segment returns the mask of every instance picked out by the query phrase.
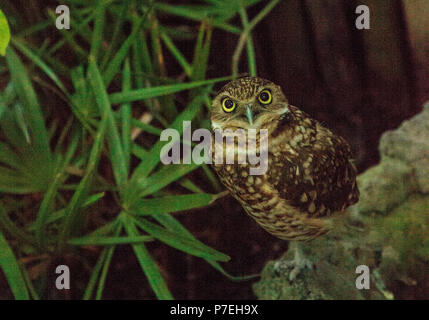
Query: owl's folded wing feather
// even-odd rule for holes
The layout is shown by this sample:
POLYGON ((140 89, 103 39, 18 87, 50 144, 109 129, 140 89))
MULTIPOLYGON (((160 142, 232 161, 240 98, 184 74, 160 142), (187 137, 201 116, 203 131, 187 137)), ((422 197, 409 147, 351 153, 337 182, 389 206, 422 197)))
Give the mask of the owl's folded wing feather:
POLYGON ((347 142, 342 138, 333 134, 327 129, 317 123, 316 135, 311 144, 296 149, 296 154, 292 155, 285 150, 283 156, 276 157, 278 161, 283 161, 283 168, 280 176, 272 177, 275 187, 281 196, 291 204, 310 216, 319 217, 329 216, 334 213, 342 211, 347 207, 357 202, 359 197, 359 193, 356 182, 357 171, 351 159, 351 151, 347 142))

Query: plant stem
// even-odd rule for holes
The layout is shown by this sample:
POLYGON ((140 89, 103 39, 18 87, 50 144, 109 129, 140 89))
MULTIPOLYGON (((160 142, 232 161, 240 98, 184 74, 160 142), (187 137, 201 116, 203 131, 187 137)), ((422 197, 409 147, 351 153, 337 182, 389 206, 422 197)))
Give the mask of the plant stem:
MULTIPOLYGON (((244 45, 249 37, 251 30, 269 13, 280 0, 271 0, 252 20, 247 26, 246 25, 240 35, 240 37, 232 58, 232 75, 235 79, 238 75, 238 65, 239 61, 244 45)), ((254 71, 256 72, 256 68, 254 71)))

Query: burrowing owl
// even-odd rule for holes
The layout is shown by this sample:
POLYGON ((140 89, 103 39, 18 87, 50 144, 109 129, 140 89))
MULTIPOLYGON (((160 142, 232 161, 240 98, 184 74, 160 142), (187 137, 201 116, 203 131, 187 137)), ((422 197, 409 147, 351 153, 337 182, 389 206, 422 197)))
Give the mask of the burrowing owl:
MULTIPOLYGON (((279 238, 287 240, 304 241, 313 239, 330 231, 333 227, 333 218, 358 201, 359 193, 356 181, 357 170, 351 160, 351 151, 347 141, 336 135, 301 110, 289 104, 280 87, 270 81, 255 77, 246 77, 232 81, 223 87, 213 101, 211 119, 213 131, 229 129, 233 130, 240 129, 268 129, 268 170, 263 175, 249 175, 250 164, 215 164, 214 167, 221 181, 243 207, 247 213, 268 232, 279 238)), ((292 279, 304 265, 297 244, 292 279)))

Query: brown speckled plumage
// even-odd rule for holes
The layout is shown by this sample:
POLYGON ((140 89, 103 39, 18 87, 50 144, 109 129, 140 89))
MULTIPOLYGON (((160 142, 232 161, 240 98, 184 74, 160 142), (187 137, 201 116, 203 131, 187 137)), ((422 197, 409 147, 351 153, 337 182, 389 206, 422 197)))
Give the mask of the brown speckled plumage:
POLYGON ((350 148, 347 142, 295 107, 289 104, 280 87, 269 81, 259 78, 246 77, 231 82, 222 88, 213 102, 211 119, 213 130, 224 129, 251 128, 268 130, 268 171, 262 175, 249 175, 250 164, 216 164, 214 167, 223 184, 240 203, 248 214, 254 218, 266 231, 282 239, 303 241, 309 240, 329 232, 333 226, 332 218, 342 213, 349 206, 358 201, 359 193, 356 182, 356 169, 352 162, 350 148), (233 112, 227 113, 222 110, 221 101, 226 98, 234 100, 237 105, 233 112), (263 89, 268 89, 272 96, 272 102, 267 105, 261 104, 257 98, 263 89), (250 125, 246 118, 245 108, 250 108, 255 116, 254 124, 250 125))

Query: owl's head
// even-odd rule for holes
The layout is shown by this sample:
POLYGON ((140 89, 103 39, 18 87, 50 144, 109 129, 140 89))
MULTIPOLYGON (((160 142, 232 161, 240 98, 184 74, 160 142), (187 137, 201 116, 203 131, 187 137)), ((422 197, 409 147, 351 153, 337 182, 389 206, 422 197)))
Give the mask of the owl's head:
POLYGON ((234 130, 239 129, 262 129, 267 128, 276 121, 283 115, 289 112, 288 102, 280 87, 276 85, 271 81, 256 77, 244 77, 232 81, 221 88, 213 101, 211 115, 212 129, 230 129, 234 130))

